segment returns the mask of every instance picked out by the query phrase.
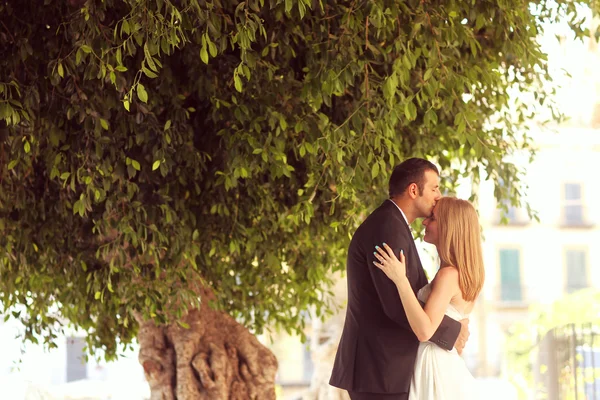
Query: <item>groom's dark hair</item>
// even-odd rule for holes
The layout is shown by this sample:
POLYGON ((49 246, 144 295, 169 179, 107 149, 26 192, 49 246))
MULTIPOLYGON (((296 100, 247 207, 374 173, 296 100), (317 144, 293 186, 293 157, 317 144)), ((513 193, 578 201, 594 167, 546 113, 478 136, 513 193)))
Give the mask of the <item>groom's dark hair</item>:
POLYGON ((389 197, 392 198, 399 195, 402 195, 412 183, 416 183, 419 190, 419 196, 423 193, 425 182, 425 171, 431 170, 439 175, 438 168, 431 162, 421 158, 410 158, 395 167, 389 181, 389 197))

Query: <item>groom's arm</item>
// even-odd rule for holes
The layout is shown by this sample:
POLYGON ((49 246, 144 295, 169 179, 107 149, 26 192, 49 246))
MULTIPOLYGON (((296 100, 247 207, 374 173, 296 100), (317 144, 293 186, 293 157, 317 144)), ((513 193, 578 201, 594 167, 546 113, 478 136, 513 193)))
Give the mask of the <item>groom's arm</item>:
POLYGON ((461 323, 445 315, 442 321, 438 328, 429 341, 433 342, 440 347, 445 349, 449 351, 452 350, 460 333, 462 327, 461 323))

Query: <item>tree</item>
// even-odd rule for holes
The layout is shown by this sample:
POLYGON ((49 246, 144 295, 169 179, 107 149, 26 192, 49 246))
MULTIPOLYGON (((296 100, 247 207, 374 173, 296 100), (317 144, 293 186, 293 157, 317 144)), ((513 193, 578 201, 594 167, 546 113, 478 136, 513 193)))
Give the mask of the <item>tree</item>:
POLYGON ((276 360, 252 335, 269 328, 303 331, 302 311, 312 306, 317 318, 327 313, 329 274, 342 268, 349 235, 365 213, 385 197, 390 167, 408 156, 428 157, 439 164, 449 190, 460 175, 479 179, 480 171, 511 184, 511 192, 499 189, 497 196, 519 202, 519 170, 505 158, 518 151, 532 151, 526 128, 536 111, 508 92, 532 96, 551 111, 555 122, 563 118, 550 99, 553 89, 537 39, 544 23, 568 16, 577 36, 587 35, 576 9, 587 2, 494 2, 350 1, 268 0, 226 1, 170 0, 10 0, 0 3, 0 265, 0 296, 4 312, 24 322, 26 340, 42 340, 50 346, 68 323, 87 331, 90 350, 99 349, 110 359, 137 336, 141 349, 140 357, 155 399, 272 398, 276 360))

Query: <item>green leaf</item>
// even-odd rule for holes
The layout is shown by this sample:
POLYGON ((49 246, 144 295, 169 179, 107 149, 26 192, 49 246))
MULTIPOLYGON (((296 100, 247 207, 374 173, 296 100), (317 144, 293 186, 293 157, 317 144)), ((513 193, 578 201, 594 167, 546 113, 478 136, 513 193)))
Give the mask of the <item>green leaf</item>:
POLYGON ((148 77, 152 79, 157 78, 158 76, 158 75, 150 70, 144 66, 142 66, 142 72, 148 77))
POLYGON ((31 151, 31 147, 29 141, 25 141, 24 144, 24 149, 25 153, 29 153, 31 151))
POLYGON ((475 151, 475 155, 477 158, 481 158, 483 151, 483 147, 479 141, 477 141, 473 147, 475 151))
POLYGON ((161 161, 160 160, 156 160, 156 162, 155 160, 152 166, 152 169, 153 171, 159 168, 161 163, 161 161))
POLYGON ((212 42, 209 42, 208 44, 209 52, 211 56, 211 57, 215 58, 216 57, 218 53, 216 45, 212 42))
POLYGON ((387 78, 384 84, 383 92, 384 94, 384 98, 389 102, 393 101, 392 100, 395 96, 398 84, 397 75, 393 74, 387 78))
POLYGON ((417 114, 417 110, 415 105, 412 101, 408 101, 405 105, 405 115, 407 119, 407 120, 412 121, 416 119, 417 114))
POLYGON ((436 113, 434 109, 432 108, 431 108, 425 113, 424 120, 424 121, 426 124, 435 125, 438 123, 438 118, 436 113))
POLYGON ((171 126, 172 121, 170 119, 165 122, 164 129, 162 130, 167 131, 171 126))
POLYGON ((373 163, 371 170, 371 178, 374 179, 378 176, 379 172, 379 165, 376 161, 375 163, 373 163))
POLYGON ((427 69, 425 73, 423 78, 424 80, 425 81, 429 80, 429 79, 431 76, 433 72, 433 69, 431 68, 429 69, 427 69))
POLYGON ((62 63, 59 63, 57 69, 57 71, 60 77, 63 78, 64 78, 64 71, 62 63))
POLYGON ((469 43, 471 51, 474 57, 476 57, 478 52, 478 44, 475 40, 471 40, 469 43))
POLYGON ((148 99, 148 95, 144 86, 140 83, 138 83, 137 88, 137 95, 140 101, 144 102, 142 103, 147 103, 148 99))
POLYGON ((132 159, 131 162, 131 164, 135 170, 140 171, 141 169, 141 167, 138 161, 132 159))
POLYGON ((80 213, 80 209, 82 205, 81 200, 77 200, 73 205, 73 208, 72 213, 75 214, 80 213))
POLYGON ((285 0, 285 13, 289 15, 293 7, 293 0, 285 0))
POLYGON ((18 164, 19 160, 17 159, 10 161, 7 168, 9 169, 7 170, 11 170, 18 164))
POLYGON ((115 70, 121 72, 126 72, 128 69, 125 67, 121 65, 120 65, 116 67, 115 70))
POLYGON ((88 54, 92 52, 92 48, 89 46, 84 44, 80 47, 82 51, 88 54))
POLYGON ((145 57, 144 60, 148 65, 148 67, 153 71, 158 73, 158 69, 150 52, 148 46, 148 42, 145 42, 143 48, 145 57))
POLYGON ((182 327, 186 329, 189 329, 190 328, 189 324, 185 323, 184 321, 178 320, 177 319, 177 323, 182 327))
POLYGON ((235 88, 238 92, 242 92, 243 89, 242 84, 241 78, 237 75, 234 75, 234 82, 235 88))
POLYGON ((137 171, 132 165, 128 165, 130 166, 127 166, 127 173, 129 178, 132 179, 136 176, 137 171))
POLYGON ((200 52, 200 57, 202 61, 206 64, 208 64, 209 60, 206 44, 205 44, 201 47, 200 52))
POLYGON ((109 126, 108 121, 102 118, 100 118, 100 122, 102 127, 104 130, 108 130, 109 128, 109 126))

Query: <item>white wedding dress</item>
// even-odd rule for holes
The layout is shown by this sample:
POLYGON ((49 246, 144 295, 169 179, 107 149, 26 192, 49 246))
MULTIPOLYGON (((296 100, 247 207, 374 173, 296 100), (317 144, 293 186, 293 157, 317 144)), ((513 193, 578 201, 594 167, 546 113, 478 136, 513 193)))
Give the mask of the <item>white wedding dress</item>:
MULTIPOLYGON (((421 342, 419 346, 415 367, 410 389, 409 400, 469 400, 482 399, 477 393, 477 383, 467 368, 464 361, 455 349, 448 351, 431 342, 421 342)), ((469 314, 462 314, 451 303, 444 314, 456 320, 467 318, 469 314)), ((420 289, 417 296, 419 300, 426 302, 431 292, 431 283, 420 289)))

